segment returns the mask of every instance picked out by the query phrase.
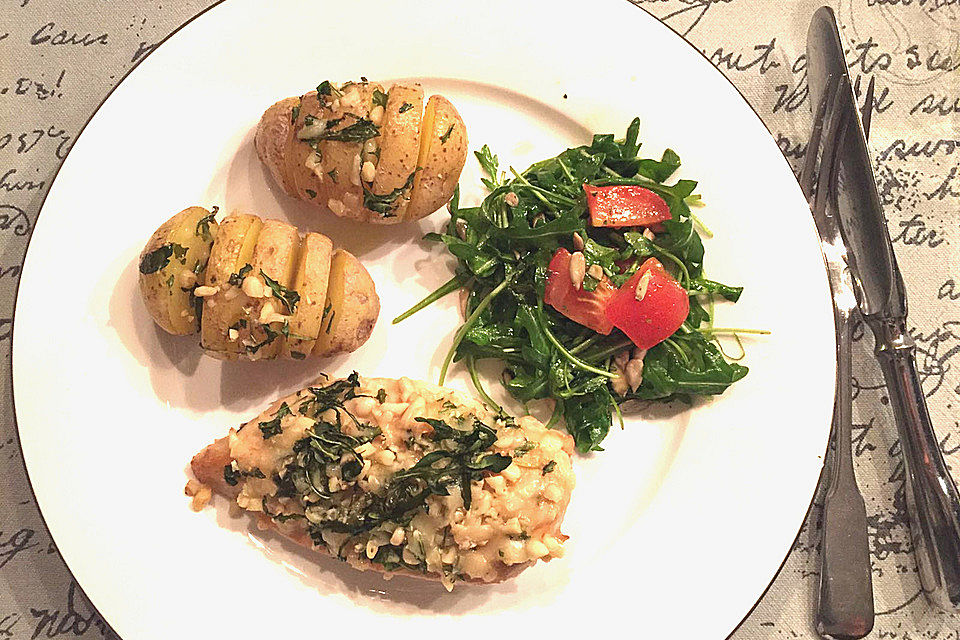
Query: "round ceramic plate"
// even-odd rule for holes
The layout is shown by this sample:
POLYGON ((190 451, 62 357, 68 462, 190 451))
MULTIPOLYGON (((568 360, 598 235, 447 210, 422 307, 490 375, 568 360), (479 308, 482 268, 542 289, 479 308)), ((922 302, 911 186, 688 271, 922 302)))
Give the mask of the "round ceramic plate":
MULTIPOLYGON (((624 623, 650 637, 720 638, 730 633, 761 595, 782 562, 808 508, 822 463, 832 410, 834 371, 832 317, 814 225, 791 171, 759 119, 733 87, 697 51, 644 12, 622 0, 592 3, 586 22, 582 2, 368 0, 364 3, 229 0, 188 23, 129 75, 98 111, 74 146, 45 201, 28 253, 16 310, 13 355, 15 402, 24 458, 42 513, 67 564, 97 608, 125 640, 166 640, 172 637, 294 637, 321 633, 466 638, 500 635, 570 637, 571 630, 624 623), (606 452, 576 459, 578 482, 563 530, 571 537, 565 558, 531 568, 516 579, 495 586, 462 586, 449 595, 438 584, 362 573, 257 532, 247 517, 231 517, 223 500, 195 514, 183 494, 190 456, 276 398, 324 372, 434 379, 459 319, 454 295, 396 326, 389 320, 451 276, 451 260, 419 239, 445 222, 445 210, 415 224, 380 228, 340 221, 284 196, 256 160, 252 134, 262 111, 277 99, 302 93, 324 80, 342 81, 363 76, 382 81, 411 77, 454 101, 467 125, 473 150, 488 143, 506 165, 519 167, 589 140, 592 132, 623 133, 632 116, 642 116, 644 154, 657 157, 666 145, 680 152, 683 177, 696 178, 707 207, 700 213, 716 236, 706 242, 709 276, 746 287, 740 304, 718 307, 720 325, 768 328, 773 334, 746 343, 750 374, 718 399, 632 416, 605 441, 606 452), (327 234, 365 262, 383 299, 380 320, 369 342, 354 354, 325 361, 225 363, 201 356, 196 337, 173 338, 154 327, 137 294, 137 255, 156 226, 189 204, 245 210, 327 234)), ((477 202, 483 195, 472 154, 461 179, 464 202, 477 202)), ((470 389, 463 372, 449 384, 470 389)))

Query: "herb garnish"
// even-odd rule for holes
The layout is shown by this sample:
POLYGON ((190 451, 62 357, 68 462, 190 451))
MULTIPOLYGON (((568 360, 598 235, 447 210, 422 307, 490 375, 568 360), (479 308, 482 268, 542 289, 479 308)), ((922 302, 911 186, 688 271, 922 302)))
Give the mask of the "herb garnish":
POLYGON ((209 214, 201 218, 198 222, 195 229, 195 235, 200 236, 206 241, 213 239, 210 233, 210 224, 215 222, 215 217, 220 207, 214 206, 209 214))
POLYGON ((336 120, 328 121, 324 130, 308 138, 302 138, 303 141, 308 143, 323 140, 358 143, 376 137, 380 135, 380 128, 367 118, 358 118, 351 124, 341 129, 335 130, 330 130, 344 118, 341 118, 336 120))
POLYGON ((228 283, 233 286, 242 286, 243 281, 248 274, 252 271, 252 265, 247 264, 240 269, 237 273, 231 274, 228 279, 228 283))
POLYGON ((259 423, 259 427, 262 433, 264 439, 268 439, 282 432, 281 424, 282 418, 292 414, 290 409, 286 402, 281 404, 274 418, 268 421, 259 423))
MULTIPOLYGON (((459 484, 464 507, 469 509, 471 502, 471 482, 482 479, 486 473, 499 473, 511 463, 511 457, 489 451, 497 439, 495 430, 476 419, 471 429, 456 429, 441 420, 419 417, 415 420, 432 426, 432 432, 424 436, 437 446, 411 467, 395 473, 377 493, 349 489, 334 491, 330 489, 330 477, 337 477, 347 484, 356 480, 363 468, 365 458, 356 450, 381 435, 378 429, 358 420, 345 406, 346 401, 359 397, 359 376, 354 372, 345 379, 322 386, 309 387, 301 393, 297 413, 316 421, 294 445, 292 457, 282 472, 272 477, 278 488, 276 497, 297 498, 304 510, 308 532, 316 544, 323 544, 322 531, 327 530, 355 535, 369 531, 387 522, 405 525, 430 495, 448 495, 451 486, 459 484), (331 467, 337 468, 339 472, 329 473, 331 467), (344 432, 348 424, 352 432, 344 432)), ((285 402, 274 419, 260 424, 261 429, 272 435, 279 433, 279 418, 290 413, 285 402)), ((239 475, 229 466, 224 470, 227 483, 235 484, 239 475)), ((381 402, 386 399, 386 390, 380 389, 376 396, 381 402)))
POLYGON ((544 476, 553 471, 556 465, 556 461, 552 460, 544 465, 541 472, 544 476))
POLYGON ((223 473, 224 479, 227 484, 231 486, 236 486, 238 482, 241 475, 238 470, 234 470, 232 464, 228 464, 224 466, 223 473))
POLYGON ((282 334, 278 331, 274 330, 270 325, 266 324, 261 326, 266 336, 264 340, 259 343, 251 345, 247 345, 245 349, 247 353, 251 354, 255 353, 265 346, 269 345, 282 334))
POLYGON ((225 482, 231 486, 236 486, 241 477, 251 477, 263 479, 267 476, 257 467, 248 472, 243 471, 238 468, 234 468, 235 462, 230 463, 232 464, 225 465, 223 474, 225 482))
POLYGON ((286 306, 290 313, 294 313, 297 305, 300 299, 299 292, 288 288, 269 277, 261 268, 260 274, 271 291, 273 296, 283 302, 286 306))
POLYGON ((305 189, 305 192, 314 200, 317 196, 317 192, 313 190, 309 189, 305 189))
POLYGON ((447 131, 442 135, 441 135, 439 139, 440 139, 441 143, 445 143, 451 134, 455 126, 455 124, 451 124, 447 131))
POLYGON ((524 443, 516 447, 513 454, 514 457, 521 457, 539 445, 537 443, 529 440, 526 440, 524 443))
POLYGON ((325 529, 354 535, 372 530, 385 522, 402 521, 423 505, 430 495, 448 495, 450 485, 459 484, 464 507, 469 509, 471 500, 471 482, 482 478, 485 473, 498 473, 510 465, 511 457, 486 451, 496 440, 496 431, 476 420, 471 431, 455 429, 439 419, 415 418, 434 427, 434 432, 427 437, 442 447, 425 455, 411 468, 396 473, 378 493, 356 493, 336 508, 307 509, 307 517, 311 524, 311 530, 325 529))
POLYGON ((612 411, 620 412, 619 403, 628 399, 666 401, 720 393, 747 374, 747 368, 727 361, 713 340, 710 299, 736 300, 742 289, 706 280, 703 270, 704 249, 688 204, 697 183, 687 179, 664 185, 681 164, 678 155, 668 149, 659 160, 638 157, 639 118, 632 121, 622 141, 609 134, 594 135, 592 142, 536 163, 508 180, 499 170, 498 158, 485 146, 475 154, 487 176, 482 182, 492 191, 478 207, 460 208, 457 193, 450 204, 450 220, 444 234, 428 234, 427 239, 442 241, 459 260, 454 277, 394 322, 461 288, 468 288, 467 319, 457 332, 439 381, 442 385, 449 362, 463 360, 474 374, 476 360, 495 357, 505 364, 503 383, 512 396, 522 402, 549 397, 556 402, 551 424, 563 420, 581 452, 597 450, 612 426, 612 411), (617 376, 612 357, 634 345, 619 329, 606 336, 578 324, 542 303, 548 262, 559 247, 574 251, 573 233, 581 239, 588 268, 597 263, 618 287, 628 279, 644 259, 656 256, 690 294, 690 313, 676 334, 646 352, 641 386, 615 399, 610 381, 617 376), (667 203, 672 214, 652 241, 638 231, 591 226, 582 186, 639 185, 658 193, 667 203))
POLYGON ((363 184, 364 199, 363 200, 364 207, 370 210, 381 214, 385 217, 391 217, 393 209, 397 200, 406 192, 411 188, 416 172, 416 170, 409 175, 405 183, 401 186, 386 194, 380 195, 376 195, 363 184))
POLYGON ((338 97, 343 94, 327 80, 325 80, 318 85, 316 89, 317 93, 324 96, 336 95, 338 97))
POLYGON ((388 98, 388 94, 383 92, 378 89, 374 89, 373 94, 372 101, 373 105, 382 107, 385 109, 387 105, 388 98))
POLYGON ((404 102, 398 109, 398 113, 403 113, 415 107, 414 106, 414 105, 408 102, 404 102))
POLYGON ((141 259, 139 265, 139 272, 143 274, 150 274, 159 271, 168 265, 172 256, 185 264, 185 256, 188 249, 176 243, 167 243, 144 255, 141 259))

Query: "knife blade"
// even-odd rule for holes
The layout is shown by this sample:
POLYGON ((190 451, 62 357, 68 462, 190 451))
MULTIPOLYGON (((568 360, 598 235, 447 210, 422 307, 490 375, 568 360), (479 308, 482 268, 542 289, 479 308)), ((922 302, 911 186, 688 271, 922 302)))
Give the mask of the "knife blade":
POLYGON ((948 471, 930 420, 915 364, 915 345, 906 328, 907 308, 906 291, 889 235, 862 123, 850 82, 835 14, 830 7, 823 7, 815 12, 808 34, 808 78, 811 98, 818 99, 824 90, 824 78, 834 75, 846 78, 843 100, 849 123, 840 144, 836 202, 841 232, 847 251, 859 311, 875 337, 875 354, 883 372, 900 438, 905 474, 906 501, 922 589, 930 602, 948 611, 960 610, 960 496, 948 471))

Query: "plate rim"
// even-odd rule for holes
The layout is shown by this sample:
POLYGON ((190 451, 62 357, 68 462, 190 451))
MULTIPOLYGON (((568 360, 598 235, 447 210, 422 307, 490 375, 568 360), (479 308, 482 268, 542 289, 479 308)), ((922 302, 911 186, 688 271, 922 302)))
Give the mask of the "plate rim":
MULTIPOLYGON (((23 281, 22 277, 17 280, 12 302, 13 313, 10 334, 11 356, 9 371, 12 416, 25 479, 42 524, 53 542, 56 554, 67 570, 73 583, 83 594, 89 605, 105 624, 112 627, 108 618, 102 614, 97 606, 87 594, 70 565, 61 553, 38 500, 24 455, 16 406, 13 348, 17 324, 16 319, 20 288, 23 281)), ((145 55, 126 71, 107 92, 78 130, 71 146, 49 180, 49 185, 40 202, 30 235, 24 248, 24 263, 31 247, 36 227, 56 180, 80 137, 113 94, 142 63, 181 31, 212 10, 223 4, 228 0, 217 0, 180 24, 163 38, 145 55)), ((826 469, 824 463, 819 473, 808 504, 797 530, 784 554, 783 559, 772 574, 765 587, 739 621, 725 636, 725 640, 730 640, 758 607, 780 575, 793 552, 797 541, 802 534, 804 526, 816 502, 826 469)), ((775 140, 775 136, 757 110, 737 85, 716 66, 703 51, 644 7, 629 0, 617 0, 643 12, 665 28, 685 45, 693 49, 726 84, 730 85, 759 122, 771 140, 775 140)), ((785 164, 799 187, 799 179, 783 152, 778 155, 785 164)), ((829 434, 821 458, 826 460, 830 445, 829 434)), ((832 368, 836 378, 836 362, 832 368)), ((834 335, 834 349, 837 340, 834 335)))

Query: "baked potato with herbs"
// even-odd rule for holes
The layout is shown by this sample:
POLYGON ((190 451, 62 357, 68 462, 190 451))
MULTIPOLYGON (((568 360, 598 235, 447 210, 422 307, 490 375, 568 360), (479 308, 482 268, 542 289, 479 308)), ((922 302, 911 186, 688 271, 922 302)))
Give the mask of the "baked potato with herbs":
POLYGON ((256 153, 288 195, 316 204, 341 217, 386 224, 419 219, 436 211, 452 197, 467 156, 467 130, 454 105, 440 95, 434 95, 424 104, 424 92, 418 84, 396 84, 387 91, 381 85, 363 80, 338 86, 326 81, 304 96, 283 99, 267 109, 260 120, 255 137, 256 153))
POLYGON ((233 213, 217 223, 214 212, 191 206, 164 223, 153 235, 141 255, 139 263, 141 297, 151 317, 167 332, 179 335, 201 333, 201 346, 208 355, 225 360, 247 359, 253 360, 283 357, 297 359, 355 351, 369 338, 378 317, 380 305, 373 280, 358 259, 342 249, 334 250, 329 237, 309 232, 303 239, 295 227, 277 220, 264 221, 254 215, 233 213))

